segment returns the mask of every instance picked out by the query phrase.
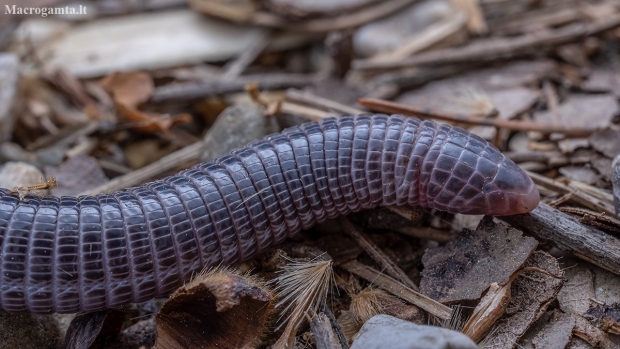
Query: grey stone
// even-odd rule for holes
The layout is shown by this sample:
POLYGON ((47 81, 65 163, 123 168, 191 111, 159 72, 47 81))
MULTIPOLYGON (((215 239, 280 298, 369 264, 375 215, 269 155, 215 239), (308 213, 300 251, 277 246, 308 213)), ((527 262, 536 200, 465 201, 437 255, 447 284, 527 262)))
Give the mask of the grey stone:
POLYGON ((471 339, 462 333, 440 327, 424 325, 418 325, 414 323, 386 315, 376 315, 366 322, 362 327, 352 344, 351 349, 460 349, 477 349, 478 347, 471 339))
POLYGON ((271 117, 265 117, 263 114, 263 109, 253 104, 238 104, 230 107, 223 111, 218 117, 213 125, 204 137, 204 150, 200 158, 201 162, 210 161, 216 157, 227 153, 236 148, 242 147, 251 141, 264 138, 267 135, 278 131, 275 120, 271 117))

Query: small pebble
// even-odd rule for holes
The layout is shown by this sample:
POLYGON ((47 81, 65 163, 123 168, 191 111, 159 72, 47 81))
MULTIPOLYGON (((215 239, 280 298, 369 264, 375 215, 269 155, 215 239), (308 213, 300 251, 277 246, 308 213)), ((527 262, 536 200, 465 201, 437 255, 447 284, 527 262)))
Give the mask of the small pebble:
POLYGON ((366 322, 362 327, 352 344, 351 349, 445 349, 477 349, 478 347, 470 338, 459 332, 435 326, 419 325, 387 315, 376 315, 366 322))

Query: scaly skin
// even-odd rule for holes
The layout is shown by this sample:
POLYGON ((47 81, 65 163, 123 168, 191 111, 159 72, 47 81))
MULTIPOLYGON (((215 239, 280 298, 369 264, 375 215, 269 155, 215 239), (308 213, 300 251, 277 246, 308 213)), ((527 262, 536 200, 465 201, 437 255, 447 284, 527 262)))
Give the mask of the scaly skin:
POLYGON ((329 218, 382 205, 406 205, 427 207, 454 213, 504 215, 525 213, 537 207, 539 194, 532 180, 512 162, 486 141, 460 128, 401 116, 363 115, 308 123, 284 131, 168 178, 108 195, 57 198, 28 196, 22 201, 8 190, 0 189, 0 308, 8 312, 69 313, 116 307, 168 294, 205 266, 232 265, 246 260, 297 233, 329 218))

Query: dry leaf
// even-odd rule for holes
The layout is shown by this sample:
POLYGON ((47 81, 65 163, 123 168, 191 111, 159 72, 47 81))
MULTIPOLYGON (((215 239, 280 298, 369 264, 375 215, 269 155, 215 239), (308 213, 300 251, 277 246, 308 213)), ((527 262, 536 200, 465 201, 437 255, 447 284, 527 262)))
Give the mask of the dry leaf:
POLYGON ((171 127, 177 124, 187 123, 191 121, 191 116, 188 114, 180 114, 171 116, 139 111, 138 106, 148 101, 152 94, 154 89, 154 82, 149 74, 141 72, 129 72, 125 73, 114 73, 103 78, 100 82, 103 88, 112 95, 117 109, 130 123, 135 130, 148 133, 162 132, 167 133, 171 127))
POLYGON ((136 107, 148 100, 153 92, 154 88, 154 82, 149 74, 141 72, 126 72, 124 73, 113 73, 103 78, 100 82, 102 86, 107 92, 111 94, 115 102, 122 104, 128 107, 136 107))
POLYGON ((422 261, 425 267, 422 273, 420 288, 422 293, 442 303, 464 300, 472 300, 479 299, 484 291, 494 282, 502 284, 508 282, 510 277, 525 261, 537 245, 536 240, 530 237, 523 237, 519 230, 500 224, 495 224, 491 217, 485 217, 480 223, 475 233, 466 229, 453 240, 444 246, 427 250, 422 261))

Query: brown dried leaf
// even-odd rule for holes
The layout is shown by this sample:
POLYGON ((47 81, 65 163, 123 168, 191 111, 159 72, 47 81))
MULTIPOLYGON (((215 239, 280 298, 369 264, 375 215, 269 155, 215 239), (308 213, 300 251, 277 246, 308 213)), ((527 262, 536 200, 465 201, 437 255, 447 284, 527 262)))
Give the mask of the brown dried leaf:
POLYGON ((153 349, 198 348, 253 348, 259 341, 265 330, 265 324, 272 311, 272 293, 259 278, 247 275, 240 275, 228 269, 215 269, 200 275, 186 285, 176 290, 163 305, 157 316, 157 337, 153 349))
POLYGON ((136 130, 149 133, 160 132, 168 132, 171 127, 177 124, 187 123, 191 121, 191 116, 188 114, 182 114, 171 116, 157 114, 139 111, 138 106, 148 101, 154 90, 154 83, 152 78, 149 74, 141 72, 128 72, 124 73, 113 73, 103 78, 100 83, 105 90, 112 95, 117 109, 127 120, 131 122, 136 130))
POLYGON ((589 269, 583 268, 574 275, 564 284, 557 297, 560 304, 560 308, 567 313, 572 313, 582 315, 586 313, 590 307, 591 303, 591 299, 595 298, 593 275, 589 269))
POLYGON ((134 108, 147 101, 150 97, 154 90, 154 82, 149 74, 141 72, 119 72, 117 73, 113 73, 103 78, 100 82, 102 86, 107 92, 111 94, 116 103, 120 103, 127 107, 134 108))
POLYGON ((620 154, 620 130, 605 129, 601 131, 593 133, 589 139, 591 146, 596 150, 604 154, 607 158, 613 159, 616 155, 620 154))
MULTIPOLYGON (((481 348, 505 349, 514 347, 519 339, 533 322, 537 320, 545 311, 549 304, 554 300, 562 285, 562 280, 533 270, 517 278, 512 284, 511 290, 512 298, 508 305, 506 314, 497 322, 494 330, 484 340, 481 348)), ((535 251, 524 264, 524 268, 532 267, 542 269, 561 278, 563 274, 556 259, 544 251, 535 251)))
POLYGON ((525 261, 537 245, 537 241, 530 237, 523 237, 520 231, 502 224, 495 224, 491 217, 485 217, 480 223, 475 232, 466 229, 453 240, 444 246, 427 250, 422 260, 425 267, 420 285, 421 292, 442 303, 464 300, 472 300, 479 299, 484 291, 494 282, 502 284, 508 282, 510 277, 525 261))
POLYGON ((166 115, 162 115, 140 111, 136 109, 117 102, 116 105, 120 113, 122 113, 125 118, 133 124, 135 130, 148 133, 162 132, 166 133, 173 125, 189 123, 191 120, 191 115, 187 114, 179 114, 171 116, 166 115))
POLYGON ((615 97, 611 95, 577 95, 575 94, 568 97, 558 108, 558 115, 550 110, 533 113, 535 122, 553 125, 561 125, 565 127, 586 128, 594 129, 595 128, 604 128, 610 125, 614 116, 620 111, 620 107, 615 97))

